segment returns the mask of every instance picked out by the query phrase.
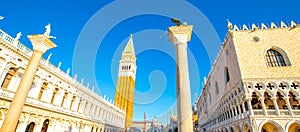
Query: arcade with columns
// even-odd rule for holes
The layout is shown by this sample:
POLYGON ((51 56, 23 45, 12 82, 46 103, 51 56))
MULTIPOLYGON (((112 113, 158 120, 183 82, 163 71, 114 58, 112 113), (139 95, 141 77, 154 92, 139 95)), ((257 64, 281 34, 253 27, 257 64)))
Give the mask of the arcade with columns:
MULTIPOLYGON (((43 59, 41 60, 24 106, 16 127, 15 131, 37 132, 38 131, 44 132, 49 131, 49 132, 53 131, 57 132, 64 131, 81 132, 85 131, 94 132, 124 132, 125 118, 126 113, 104 97, 104 98, 100 96, 87 86, 83 86, 83 82, 77 82, 77 76, 73 77, 69 75, 70 70, 68 68, 67 72, 60 70, 61 62, 57 67, 50 63, 51 54, 47 59, 43 59)), ((15 94, 30 58, 32 54, 32 50, 23 45, 19 40, 21 33, 17 33, 15 39, 0 29, 0 82, 1 86, 0 93, 0 126, 2 126, 12 100, 15 94)))

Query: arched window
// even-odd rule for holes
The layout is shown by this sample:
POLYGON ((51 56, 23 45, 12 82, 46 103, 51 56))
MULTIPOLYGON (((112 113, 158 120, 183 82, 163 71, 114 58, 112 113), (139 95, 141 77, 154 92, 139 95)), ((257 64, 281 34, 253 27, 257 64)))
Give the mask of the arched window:
POLYGON ((266 57, 267 63, 269 67, 277 67, 286 66, 290 65, 288 60, 287 56, 282 56, 284 55, 279 52, 273 49, 269 49, 268 51, 267 49, 266 57))
POLYGON ((226 85, 228 81, 229 83, 230 78, 228 68, 226 66, 224 72, 225 79, 225 83, 226 85))
POLYGON ((52 96, 51 103, 53 104, 57 94, 59 90, 60 89, 56 88, 55 89, 52 96))
POLYGON ((45 89, 47 88, 48 84, 49 83, 43 83, 39 93, 38 98, 40 100, 42 96, 45 89))
POLYGON ((25 132, 33 132, 35 125, 34 121, 33 123, 32 121, 31 123, 27 125, 25 132))
POLYGON ((6 75, 4 80, 1 86, 2 88, 7 89, 8 86, 13 76, 16 74, 17 70, 16 68, 10 68, 7 74, 6 75))
POLYGON ((82 99, 80 99, 78 105, 77 110, 75 111, 79 112, 80 106, 82 102, 82 99))
POLYGON ((72 101, 71 99, 70 109, 72 109, 75 99, 76 101, 76 96, 73 96, 72 101))
POLYGON ((46 119, 43 123, 43 125, 41 129, 41 132, 47 132, 49 123, 49 119, 46 119))
POLYGON ((215 87, 216 95, 220 94, 219 93, 218 83, 216 81, 215 83, 215 87))
POLYGON ((68 95, 68 92, 65 92, 62 100, 61 107, 63 107, 65 102, 68 95))

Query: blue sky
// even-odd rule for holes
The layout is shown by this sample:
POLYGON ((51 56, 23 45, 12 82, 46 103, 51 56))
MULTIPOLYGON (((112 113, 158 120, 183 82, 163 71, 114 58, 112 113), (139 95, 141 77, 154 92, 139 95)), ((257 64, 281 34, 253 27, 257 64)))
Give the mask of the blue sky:
POLYGON ((87 0, 22 0, 18 1, 1 1, 0 16, 5 16, 4 20, 0 21, 0 28, 14 37, 20 30, 23 34, 20 41, 32 49, 32 47, 25 35, 41 33, 45 31, 44 26, 50 22, 51 24, 51 35, 58 37, 53 41, 59 46, 43 54, 45 59, 52 52, 51 62, 55 65, 62 61, 61 69, 65 71, 70 67, 72 75, 78 74, 78 80, 84 79, 84 84, 90 83, 90 87, 95 86, 97 91, 101 96, 106 95, 110 98, 114 98, 116 80, 117 74, 118 62, 121 57, 121 53, 127 42, 130 34, 133 34, 133 39, 137 55, 137 66, 136 91, 134 113, 135 120, 143 120, 143 111, 147 111, 147 118, 150 119, 157 116, 162 123, 167 123, 168 113, 171 108, 176 111, 174 106, 176 102, 175 89, 175 50, 173 45, 168 42, 168 36, 165 32, 169 26, 174 25, 170 22, 169 17, 179 18, 195 26, 191 41, 188 45, 189 49, 189 64, 191 81, 192 97, 193 104, 201 91, 201 85, 204 76, 208 74, 211 64, 214 60, 227 31, 227 23, 226 19, 228 19, 234 24, 240 25, 244 24, 251 25, 252 23, 259 24, 263 22, 268 25, 273 21, 278 24, 280 21, 289 22, 293 20, 299 24, 300 18, 300 1, 296 0, 276 1, 262 1, 258 0, 244 1, 233 0, 229 1, 207 0, 202 0, 174 1, 168 0, 162 1, 154 0, 141 2, 134 0, 129 1, 87 0))

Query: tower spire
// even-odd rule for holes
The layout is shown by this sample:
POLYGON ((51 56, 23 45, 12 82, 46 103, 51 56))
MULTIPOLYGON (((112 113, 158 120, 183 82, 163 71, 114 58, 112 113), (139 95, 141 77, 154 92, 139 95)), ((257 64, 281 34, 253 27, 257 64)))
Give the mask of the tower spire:
POLYGON ((131 53, 135 54, 133 42, 132 38, 132 34, 130 34, 130 38, 123 52, 124 53, 131 53))

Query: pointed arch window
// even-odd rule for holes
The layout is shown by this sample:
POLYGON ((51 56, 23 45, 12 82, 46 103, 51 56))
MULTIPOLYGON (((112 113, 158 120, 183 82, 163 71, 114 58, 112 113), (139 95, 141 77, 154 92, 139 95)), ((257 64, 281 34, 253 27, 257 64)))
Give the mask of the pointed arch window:
POLYGON ((220 94, 219 93, 218 83, 216 81, 215 83, 215 87, 216 95, 220 94))
POLYGON ((226 85, 228 81, 229 83, 230 78, 228 68, 226 66, 224 72, 225 79, 225 83, 226 85))
POLYGON ((270 67, 277 67, 288 66, 290 65, 288 59, 288 58, 284 53, 284 51, 279 52, 278 50, 273 49, 269 49, 268 51, 267 49, 266 57, 267 65, 270 67))
POLYGON ((13 76, 16 74, 17 70, 16 68, 10 68, 7 74, 6 75, 4 80, 1 86, 2 88, 7 89, 8 86, 13 76))

